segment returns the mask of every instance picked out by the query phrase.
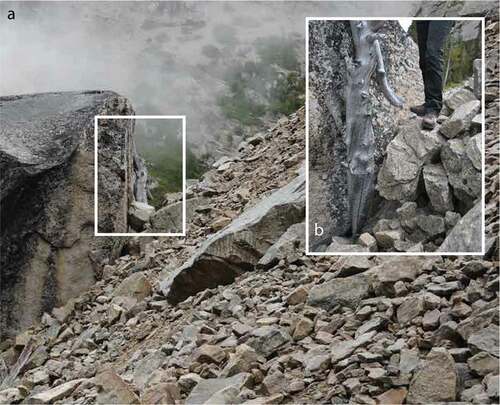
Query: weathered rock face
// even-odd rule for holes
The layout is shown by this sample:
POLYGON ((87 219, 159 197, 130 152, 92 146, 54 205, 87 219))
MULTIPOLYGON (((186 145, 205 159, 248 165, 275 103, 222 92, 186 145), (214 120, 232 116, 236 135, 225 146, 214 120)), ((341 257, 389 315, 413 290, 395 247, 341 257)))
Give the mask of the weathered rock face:
MULTIPOLYGON (((310 23, 309 44, 309 165, 310 229, 314 229, 314 223, 324 227, 326 232, 320 238, 310 234, 311 249, 335 235, 343 235, 349 231, 350 223, 347 196, 346 146, 344 138, 345 124, 345 101, 344 97, 347 80, 347 61, 352 59, 353 51, 349 23, 341 21, 315 21, 310 23)), ((421 76, 418 68, 418 52, 415 44, 407 38, 398 23, 388 22, 383 30, 386 35, 381 43, 387 75, 394 90, 410 104, 416 102, 420 89, 421 76), (408 56, 403 59, 399 57, 403 52, 408 56)), ((391 106, 374 84, 371 88, 371 97, 374 113, 373 123, 376 141, 375 152, 376 165, 380 164, 387 145, 391 139, 400 119, 406 113, 391 106)))
POLYGON ((128 209, 134 199, 134 163, 135 147, 133 139, 134 120, 124 119, 98 119, 98 126, 98 231, 105 233, 128 232, 128 209))
MULTIPOLYGON (((62 304, 91 286, 95 280, 93 259, 98 257, 108 248, 107 240, 93 238, 94 232, 94 159, 93 150, 94 116, 98 114, 134 114, 126 99, 112 92, 83 92, 51 93, 0 98, 1 115, 0 140, 0 170, 2 174, 1 192, 1 302, 2 310, 1 327, 2 333, 9 334, 28 326, 44 312, 62 304)), ((120 207, 128 203, 122 190, 108 188, 106 192, 120 207)), ((127 217, 120 217, 115 213, 107 219, 118 227, 127 217)), ((114 134, 118 136, 131 135, 131 130, 124 128, 114 128, 114 134)), ((100 158, 104 168, 112 170, 114 163, 100 158)), ((103 130, 103 138, 107 138, 108 145, 112 145, 111 134, 103 130)), ((124 155, 126 150, 118 150, 124 155)))

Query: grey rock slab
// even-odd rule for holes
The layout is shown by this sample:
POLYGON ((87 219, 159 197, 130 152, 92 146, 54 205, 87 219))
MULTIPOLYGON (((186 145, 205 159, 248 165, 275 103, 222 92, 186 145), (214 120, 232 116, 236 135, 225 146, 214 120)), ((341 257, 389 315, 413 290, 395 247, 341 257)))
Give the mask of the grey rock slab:
POLYGON ((230 387, 234 387, 239 391, 248 383, 250 374, 246 373, 240 373, 233 376, 225 378, 213 378, 201 380, 193 389, 184 403, 189 404, 197 405, 206 403, 213 395, 221 391, 230 387))
POLYGON ((373 339, 377 332, 375 331, 370 331, 352 340, 348 340, 332 344, 330 349, 331 359, 332 363, 334 364, 350 356, 357 348, 365 345, 373 339))
POLYGON ((253 331, 255 337, 249 340, 247 344, 254 349, 257 353, 267 357, 271 355, 284 345, 292 340, 291 336, 283 329, 275 326, 263 326, 253 331))
POLYGON ((486 386, 486 391, 489 397, 492 398, 497 398, 499 397, 499 393, 500 377, 497 372, 497 374, 495 375, 490 375, 485 377, 483 381, 486 386))
POLYGON ((309 291, 308 304, 312 306, 318 306, 328 310, 333 308, 338 305, 344 306, 355 309, 362 299, 369 297, 370 289, 369 279, 362 274, 357 275, 344 278, 334 278, 324 283, 316 285, 309 291))
POLYGON ((363 273, 364 276, 368 277, 376 295, 395 296, 394 284, 399 281, 413 281, 426 269, 432 268, 433 264, 440 260, 436 258, 419 258, 408 256, 399 256, 385 258, 376 266, 363 273))
POLYGON ((91 91, 87 92, 75 92, 47 93, 16 96, 0 97, 0 137, 2 141, 0 147, 0 170, 3 174, 0 183, 0 193, 1 199, 11 190, 19 185, 28 177, 34 176, 52 168, 56 167, 67 161, 81 141, 80 136, 93 120, 94 115, 98 113, 99 107, 116 94, 111 92, 91 91))
POLYGON ((87 379, 77 379, 66 382, 48 390, 40 392, 32 396, 28 399, 29 403, 38 404, 51 404, 68 396, 84 381, 87 379))
POLYGON ((481 252, 482 248, 482 239, 481 235, 482 225, 482 205, 480 200, 475 206, 466 213, 452 229, 438 249, 438 252, 481 252))
POLYGON ((201 290, 232 282, 238 274, 253 268, 267 251, 291 225, 303 221, 305 213, 304 195, 305 175, 303 169, 300 174, 288 184, 261 200, 234 220, 225 228, 208 238, 183 266, 176 270, 171 276, 160 283, 160 289, 171 303, 176 303, 181 301, 201 290))
POLYGON ((126 278, 117 286, 113 292, 114 297, 129 297, 134 299, 138 302, 143 300, 152 294, 152 288, 151 284, 147 278, 141 273, 134 273, 126 278))
POLYGON ((498 298, 497 300, 492 301, 485 306, 475 311, 467 318, 459 323, 457 330, 464 340, 466 340, 473 334, 489 325, 498 323, 498 298))

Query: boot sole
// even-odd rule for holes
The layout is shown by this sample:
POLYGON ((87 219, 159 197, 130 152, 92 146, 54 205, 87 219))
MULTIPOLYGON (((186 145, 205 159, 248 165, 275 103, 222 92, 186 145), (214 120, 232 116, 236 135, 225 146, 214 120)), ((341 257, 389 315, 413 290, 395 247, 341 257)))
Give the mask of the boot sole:
POLYGON ((422 122, 422 128, 425 129, 431 130, 435 128, 436 124, 435 123, 433 124, 427 124, 424 122, 422 122))

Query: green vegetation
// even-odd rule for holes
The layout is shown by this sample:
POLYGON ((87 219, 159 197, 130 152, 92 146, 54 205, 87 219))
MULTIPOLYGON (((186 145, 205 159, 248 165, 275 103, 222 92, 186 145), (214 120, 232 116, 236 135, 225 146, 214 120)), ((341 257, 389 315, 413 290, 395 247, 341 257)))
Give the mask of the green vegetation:
POLYGON ((481 56, 481 48, 480 41, 461 41, 450 39, 445 48, 445 88, 449 88, 458 86, 465 80, 472 76, 473 72, 473 61, 481 56))
POLYGON ((217 103, 226 117, 237 121, 243 126, 259 125, 264 114, 269 113, 273 115, 290 114, 297 110, 304 102, 305 83, 298 55, 298 47, 296 42, 292 39, 280 37, 262 38, 255 42, 257 60, 244 62, 231 67, 225 72, 225 80, 229 89, 228 93, 219 97, 217 103))
MULTIPOLYGON (((180 134, 180 121, 176 120, 171 123, 167 123, 168 120, 148 120, 149 122, 146 127, 143 123, 136 125, 136 144, 139 154, 146 162, 148 170, 148 175, 157 182, 157 186, 151 190, 151 197, 149 203, 157 208, 160 207, 165 193, 178 192, 182 191, 182 142, 178 134, 180 134)), ((188 147, 186 153, 186 178, 199 178, 205 170, 202 163, 188 147)))

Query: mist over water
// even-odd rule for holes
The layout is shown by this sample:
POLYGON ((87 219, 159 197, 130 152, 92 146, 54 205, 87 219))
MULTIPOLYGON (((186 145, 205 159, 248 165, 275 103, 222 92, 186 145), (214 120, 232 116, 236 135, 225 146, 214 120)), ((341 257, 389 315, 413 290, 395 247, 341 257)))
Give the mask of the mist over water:
POLYGON ((305 16, 411 16, 418 2, 143 2, 30 2, 16 3, 2 2, 0 6, 2 21, 0 27, 0 95, 92 89, 113 90, 129 98, 137 114, 186 115, 188 143, 202 151, 226 128, 231 128, 216 102, 217 97, 227 91, 224 73, 232 65, 256 59, 255 43, 274 37, 289 39, 303 62, 305 16), (4 17, 9 9, 16 10, 16 21, 8 22, 4 17))

